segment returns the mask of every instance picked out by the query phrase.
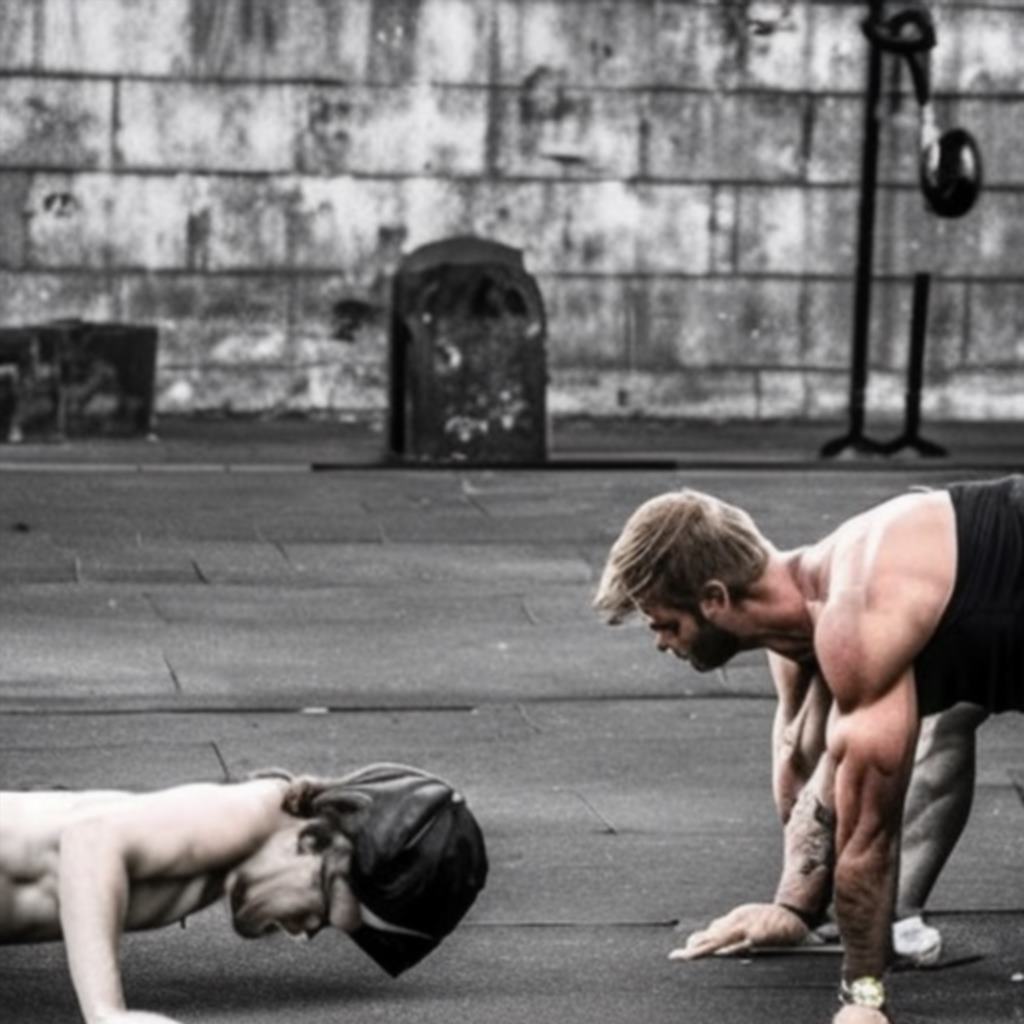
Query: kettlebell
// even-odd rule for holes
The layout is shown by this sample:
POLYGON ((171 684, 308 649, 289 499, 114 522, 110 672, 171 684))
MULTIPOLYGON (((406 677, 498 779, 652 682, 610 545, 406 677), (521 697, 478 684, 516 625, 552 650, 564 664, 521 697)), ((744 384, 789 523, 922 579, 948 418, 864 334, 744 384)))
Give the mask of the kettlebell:
POLYGON ((934 25, 928 10, 921 8, 909 8, 880 23, 870 19, 864 23, 864 30, 870 41, 885 51, 902 56, 907 60, 919 109, 919 184, 929 209, 938 216, 952 218, 962 217, 975 205, 982 188, 982 159, 980 149, 973 135, 964 128, 938 129, 932 104, 930 74, 930 52, 936 44, 934 25))

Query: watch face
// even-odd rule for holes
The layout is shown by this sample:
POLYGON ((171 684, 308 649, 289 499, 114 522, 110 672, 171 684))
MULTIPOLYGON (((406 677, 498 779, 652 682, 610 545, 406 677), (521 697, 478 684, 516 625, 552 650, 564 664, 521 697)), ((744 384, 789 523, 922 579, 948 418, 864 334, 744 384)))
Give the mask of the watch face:
POLYGON ((857 979, 850 984, 849 989, 852 1004, 876 1009, 880 1009, 885 1004, 885 993, 883 983, 877 978, 866 976, 857 979))

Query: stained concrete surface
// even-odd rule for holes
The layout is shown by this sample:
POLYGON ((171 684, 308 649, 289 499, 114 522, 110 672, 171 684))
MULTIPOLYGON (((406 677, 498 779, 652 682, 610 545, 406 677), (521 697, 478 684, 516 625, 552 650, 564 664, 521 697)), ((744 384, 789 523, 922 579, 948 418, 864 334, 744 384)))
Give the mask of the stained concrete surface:
MULTIPOLYGON (((740 901, 770 898, 781 854, 767 774, 771 695, 759 657, 746 655, 723 676, 699 676, 655 653, 642 627, 605 628, 587 607, 604 553, 629 510, 650 494, 684 484, 715 491, 750 508, 773 539, 786 546, 821 534, 854 511, 908 487, 991 472, 939 464, 832 469, 384 470, 315 473, 258 459, 249 445, 237 464, 90 461, 60 466, 23 459, 0 471, 0 779, 5 788, 49 785, 151 787, 193 778, 228 778, 270 764, 330 774, 376 759, 400 759, 432 768, 462 785, 489 838, 491 881, 464 926, 418 969, 393 983, 344 940, 322 935, 308 950, 273 940, 245 944, 233 936, 219 907, 178 928, 125 940, 125 974, 131 1003, 191 1021, 622 1021, 749 1022, 829 1019, 838 959, 827 953, 677 965, 665 959, 677 936, 740 901)), ((977 799, 971 823, 933 898, 936 920, 948 935, 950 967, 895 977, 897 1020, 1024 1021, 1024 871, 1022 723, 1010 716, 983 725, 977 799)), ((0 949, 3 1018, 31 1023, 74 1020, 74 1003, 58 945, 0 949)))

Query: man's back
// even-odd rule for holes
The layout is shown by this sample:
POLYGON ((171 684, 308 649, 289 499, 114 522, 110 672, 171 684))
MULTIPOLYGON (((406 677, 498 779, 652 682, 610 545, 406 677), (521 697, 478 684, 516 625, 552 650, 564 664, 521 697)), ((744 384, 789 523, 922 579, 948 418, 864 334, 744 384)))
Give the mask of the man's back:
MULTIPOLYGON (((262 781, 226 787, 212 784, 198 784, 150 793, 132 793, 113 790, 0 792, 0 943, 53 940, 61 938, 59 884, 61 836, 71 827, 97 817, 123 821, 126 815, 149 813, 158 800, 181 800, 181 812, 177 817, 182 829, 189 825, 187 809, 208 794, 231 796, 243 788, 266 790, 271 804, 280 805, 280 784, 262 781)), ((131 885, 125 925, 130 930, 164 926, 208 905, 223 893, 223 870, 169 871, 131 885)), ((151 838, 154 848, 171 837, 163 831, 151 838)), ((223 827, 231 831, 230 818, 223 827)))

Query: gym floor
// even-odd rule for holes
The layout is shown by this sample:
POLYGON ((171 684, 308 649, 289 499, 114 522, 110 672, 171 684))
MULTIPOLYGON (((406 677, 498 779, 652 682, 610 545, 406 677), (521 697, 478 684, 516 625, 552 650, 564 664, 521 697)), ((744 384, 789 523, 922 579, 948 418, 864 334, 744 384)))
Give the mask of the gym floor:
MULTIPOLYGON (((624 433, 613 443, 582 426, 564 434, 559 456, 617 455, 615 467, 527 469, 386 469, 373 465, 381 437, 285 425, 214 430, 168 428, 163 441, 17 446, 0 452, 0 786, 155 787, 195 778, 234 778, 263 765, 332 775, 374 760, 402 760, 434 770, 463 787, 488 836, 491 881, 464 925, 418 968, 392 982, 344 938, 323 934, 308 948, 275 938, 249 943, 235 938, 219 906, 176 928, 126 938, 123 963, 129 1004, 191 1022, 494 1022, 752 1024, 767 1021, 829 1021, 839 960, 833 951, 671 964, 666 955, 682 935, 741 901, 770 899, 781 857, 769 783, 770 686, 760 657, 746 654, 721 677, 702 677, 657 652, 639 624, 607 629, 588 606, 607 547, 632 508, 646 497, 686 483, 746 506, 780 547, 809 541, 852 513, 912 486, 1000 474, 1023 463, 1020 431, 934 429, 933 438, 955 449, 950 459, 816 463, 812 455, 830 432, 795 433, 771 450, 742 433, 660 434, 632 444, 673 462, 630 461, 624 433), (349 467, 313 473, 310 462, 349 467)), ((948 948, 939 968, 899 973, 893 981, 896 1021, 1024 1022, 1024 722, 1007 715, 982 727, 975 813, 931 903, 948 948)), ((61 946, 0 947, 3 1019, 38 1024, 76 1019, 61 946)))

